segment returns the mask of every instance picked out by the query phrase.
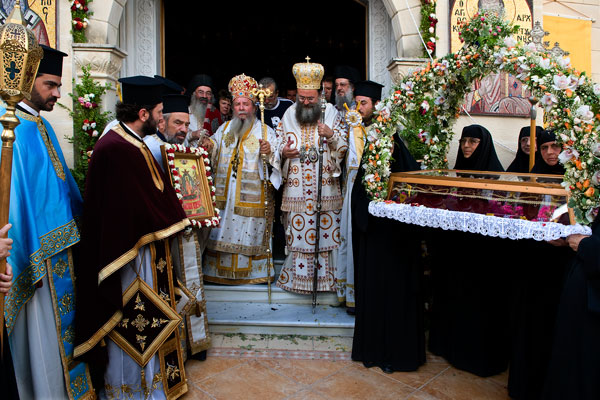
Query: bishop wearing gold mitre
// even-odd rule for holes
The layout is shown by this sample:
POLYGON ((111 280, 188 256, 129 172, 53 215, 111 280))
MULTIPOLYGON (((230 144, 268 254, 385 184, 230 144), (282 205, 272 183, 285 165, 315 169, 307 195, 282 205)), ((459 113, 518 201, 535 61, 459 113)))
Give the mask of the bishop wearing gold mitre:
POLYGON ((311 293, 313 286, 313 273, 315 246, 318 240, 318 291, 344 291, 344 285, 336 279, 336 267, 337 249, 340 244, 340 214, 343 202, 339 179, 342 165, 347 149, 347 127, 340 114, 333 105, 328 103, 322 116, 319 92, 324 71, 323 66, 316 63, 310 63, 307 57, 307 62, 295 64, 292 70, 297 83, 297 101, 285 113, 276 131, 280 141, 279 149, 282 165, 282 174, 286 182, 283 191, 281 208, 283 215, 287 246, 287 255, 277 285, 283 289, 299 293, 311 293), (320 137, 325 140, 321 169, 322 180, 321 197, 317 196, 318 188, 319 166, 318 157, 320 137), (320 235, 316 237, 317 203, 321 205, 320 220, 320 235))
POLYGON ((233 99, 233 118, 220 126, 216 133, 209 138, 213 143, 213 151, 212 164, 215 172, 216 200, 217 207, 221 210, 221 220, 219 226, 211 230, 205 255, 204 270, 204 281, 226 284, 244 284, 265 283, 274 276, 268 270, 267 247, 271 239, 266 232, 271 232, 272 221, 265 207, 265 200, 272 206, 271 189, 265 193, 263 182, 263 167, 261 154, 265 154, 269 169, 267 178, 276 189, 280 184, 279 160, 276 150, 276 138, 272 129, 267 126, 263 127, 260 120, 256 118, 256 99, 255 91, 258 87, 256 80, 249 76, 242 74, 232 78, 229 83, 229 90, 233 99), (263 129, 266 129, 267 140, 263 140, 263 129))

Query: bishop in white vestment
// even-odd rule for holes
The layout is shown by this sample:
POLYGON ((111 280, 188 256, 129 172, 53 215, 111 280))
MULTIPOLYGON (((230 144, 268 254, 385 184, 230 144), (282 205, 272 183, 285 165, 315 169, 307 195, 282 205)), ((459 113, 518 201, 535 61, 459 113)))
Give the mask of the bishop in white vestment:
POLYGON ((224 123, 210 139, 214 142, 213 153, 213 163, 215 171, 216 200, 217 206, 221 211, 221 220, 219 226, 212 229, 207 246, 204 267, 205 281, 226 284, 246 284, 263 283, 273 279, 275 271, 268 271, 268 262, 266 250, 270 243, 271 238, 266 235, 266 227, 271 233, 272 213, 265 210, 265 199, 271 208, 273 203, 271 189, 265 193, 263 182, 263 167, 261 154, 266 154, 269 165, 267 178, 275 188, 279 188, 280 178, 278 155, 275 150, 276 138, 272 129, 262 125, 260 120, 256 119, 256 97, 252 90, 257 88, 257 82, 252 78, 243 74, 232 78, 228 86, 233 98, 234 116, 232 120, 224 123), (263 129, 266 129, 267 141, 263 140, 263 129))
POLYGON ((338 291, 344 288, 336 279, 337 259, 337 249, 340 244, 340 216, 343 200, 339 179, 341 172, 341 167, 347 148, 347 128, 339 113, 331 104, 327 104, 324 113, 324 122, 320 122, 322 113, 319 98, 319 88, 324 71, 321 64, 307 63, 294 64, 293 70, 297 83, 298 92, 297 102, 287 110, 277 129, 280 145, 279 150, 283 161, 282 174, 286 181, 283 192, 282 203, 287 255, 276 286, 298 293, 311 293, 313 289, 315 247, 318 241, 317 291, 338 291), (325 139, 324 150, 320 167, 322 171, 321 197, 318 199, 319 153, 319 143, 321 138, 325 139), (319 237, 316 236, 317 202, 321 204, 319 237))

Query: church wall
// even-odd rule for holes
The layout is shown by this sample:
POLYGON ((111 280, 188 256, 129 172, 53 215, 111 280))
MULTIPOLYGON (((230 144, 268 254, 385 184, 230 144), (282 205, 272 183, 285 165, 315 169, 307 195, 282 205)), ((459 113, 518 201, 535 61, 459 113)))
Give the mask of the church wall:
POLYGON ((67 110, 58 105, 61 104, 72 110, 72 101, 69 95, 72 91, 72 79, 74 67, 72 47, 71 24, 70 1, 66 0, 60 0, 57 5, 57 45, 58 49, 68 54, 64 61, 61 92, 61 97, 51 113, 42 112, 42 116, 50 122, 54 129, 68 166, 72 168, 74 158, 73 151, 73 147, 66 137, 71 137, 73 130, 72 120, 67 110))

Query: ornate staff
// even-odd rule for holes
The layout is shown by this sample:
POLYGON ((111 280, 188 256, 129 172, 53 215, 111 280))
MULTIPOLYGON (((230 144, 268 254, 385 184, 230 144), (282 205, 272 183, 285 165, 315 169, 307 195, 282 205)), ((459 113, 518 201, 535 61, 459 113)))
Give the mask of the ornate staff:
MULTIPOLYGON (((268 177, 267 156, 261 153, 261 157, 263 166, 263 188, 265 199, 264 205, 266 222, 263 243, 267 257, 268 296, 268 301, 271 305, 271 270, 273 266, 271 244, 271 236, 270 225, 272 221, 271 208, 268 201, 269 193, 269 182, 268 177)), ((263 141, 267 141, 267 127, 264 121, 264 99, 272 94, 271 93, 270 89, 264 89, 261 83, 258 89, 253 89, 253 94, 259 98, 259 107, 261 116, 262 130, 262 135, 263 141)))
MULTIPOLYGON (((324 147, 328 143, 324 137, 320 137, 319 140, 318 159, 317 166, 318 170, 317 191, 316 222, 316 237, 313 266, 313 280, 312 303, 312 312, 314 315, 317 301, 318 277, 318 262, 320 238, 320 214, 322 206, 321 196, 322 192, 323 157, 324 147)), ((327 103, 325 98, 324 87, 320 95, 321 113, 320 122, 324 124, 325 122, 325 112, 327 103)))
MULTIPOLYGON (((11 13, 6 22, 0 29, 0 96, 6 104, 6 111, 0 119, 3 129, 1 137, 2 143, 0 169, 0 218, 0 228, 9 222, 10 195, 13 152, 13 144, 15 140, 14 130, 20 122, 15 114, 16 106, 23 98, 30 99, 30 94, 43 52, 31 30, 26 29, 19 0, 17 0, 11 13)), ((4 295, 0 295, 0 322, 2 326, 0 333, 0 354, 2 358, 4 317, 4 295)), ((6 259, 1 259, 0 264, 0 273, 6 273, 6 259)))
POLYGON ((528 99, 531 104, 530 115, 530 142, 529 165, 529 171, 531 171, 535 163, 536 141, 536 116, 537 114, 535 106, 538 101, 538 99, 532 96, 528 99))

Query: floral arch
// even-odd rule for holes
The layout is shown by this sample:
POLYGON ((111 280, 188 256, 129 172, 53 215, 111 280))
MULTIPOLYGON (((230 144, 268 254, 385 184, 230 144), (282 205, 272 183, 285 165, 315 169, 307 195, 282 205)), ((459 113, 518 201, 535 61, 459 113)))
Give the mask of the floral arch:
POLYGON ((548 53, 538 52, 534 44, 516 43, 512 36, 519 26, 513 26, 494 15, 476 14, 472 20, 462 26, 460 35, 465 44, 458 52, 446 55, 404 77, 392 90, 390 96, 377 105, 375 128, 370 131, 363 161, 365 169, 364 186, 373 200, 380 201, 386 199, 394 131, 398 130, 403 138, 420 143, 423 150, 423 168, 428 169, 448 168, 447 154, 453 134, 452 129, 472 82, 496 71, 505 71, 517 76, 536 98, 540 99, 539 105, 544 108, 547 128, 554 129, 563 148, 560 159, 566 170, 563 185, 570 194, 569 206, 573 208, 578 223, 589 225, 600 207, 600 144, 598 138, 600 127, 600 85, 594 83, 587 75, 572 68, 568 58, 556 58, 548 53))

